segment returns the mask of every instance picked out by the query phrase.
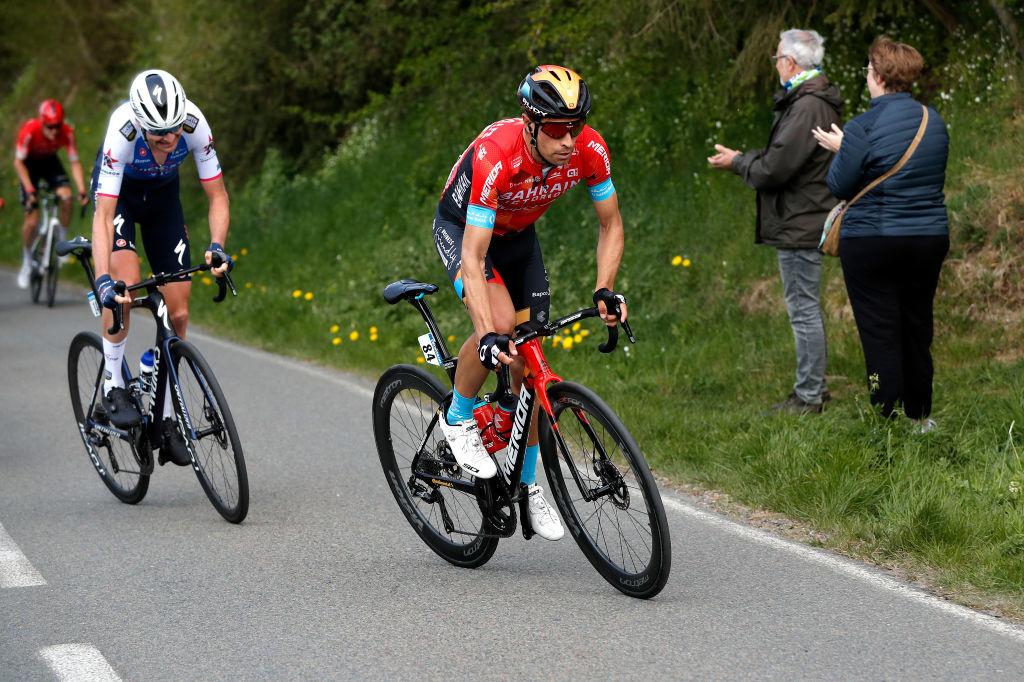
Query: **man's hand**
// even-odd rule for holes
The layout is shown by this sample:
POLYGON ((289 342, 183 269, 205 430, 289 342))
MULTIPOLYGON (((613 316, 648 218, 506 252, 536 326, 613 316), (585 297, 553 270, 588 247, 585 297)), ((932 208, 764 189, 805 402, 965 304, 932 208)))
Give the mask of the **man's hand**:
POLYGON ((39 201, 37 192, 34 190, 27 193, 26 202, 26 206, 29 211, 35 210, 38 207, 39 201))
POLYGON ((619 321, 625 321, 627 317, 627 307, 625 297, 604 287, 594 292, 593 297, 594 303, 598 308, 601 319, 605 322, 606 326, 614 326, 619 321))
POLYGON ((714 168, 726 170, 731 169, 733 159, 742 153, 719 144, 715 144, 716 155, 708 157, 708 163, 714 168))
POLYGON ((478 355, 482 365, 489 370, 494 370, 498 367, 499 363, 510 364, 517 353, 515 345, 511 343, 508 335, 490 332, 481 337, 478 347, 478 355))
POLYGON ((214 268, 211 271, 214 275, 219 277, 233 269, 233 259, 226 253, 221 245, 216 242, 212 242, 207 250, 205 254, 205 260, 207 264, 211 264, 213 259, 215 253, 222 264, 214 268))
POLYGON ((836 153, 839 151, 843 138, 843 131, 833 122, 830 132, 823 130, 820 126, 816 127, 811 131, 820 146, 831 152, 836 153))
POLYGON ((80 206, 84 206, 88 205, 89 201, 89 197, 88 193, 84 191, 80 191, 78 194, 78 202, 80 206))
POLYGON ((123 287, 125 282, 114 282, 109 274, 104 274, 96 279, 96 289, 101 305, 109 309, 114 310, 118 304, 130 303, 131 299, 127 292, 123 295, 117 295, 115 286, 119 284, 123 287))

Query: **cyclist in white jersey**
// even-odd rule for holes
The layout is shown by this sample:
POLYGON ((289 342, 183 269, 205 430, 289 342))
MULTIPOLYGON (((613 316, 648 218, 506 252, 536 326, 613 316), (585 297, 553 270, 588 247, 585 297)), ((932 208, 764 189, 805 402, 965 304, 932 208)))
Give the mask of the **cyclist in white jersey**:
MULTIPOLYGON (((131 86, 128 100, 116 108, 110 117, 104 141, 97 154, 92 177, 94 211, 92 235, 97 293, 105 310, 103 316, 103 342, 105 358, 104 407, 112 424, 128 428, 142 419, 126 394, 120 369, 129 326, 129 307, 124 307, 124 329, 114 336, 105 332, 112 325, 112 308, 131 301, 130 295, 116 294, 115 281, 135 283, 141 279, 135 240, 137 222, 152 272, 174 272, 191 266, 190 243, 180 199, 178 168, 190 153, 194 157, 200 181, 208 199, 211 242, 204 255, 208 264, 217 252, 225 262, 211 272, 220 277, 234 266, 224 249, 229 223, 229 201, 209 124, 197 106, 188 100, 178 80, 164 70, 150 69, 136 75, 131 86)), ((186 337, 191 281, 188 277, 161 287, 171 321, 180 337, 186 337)), ((189 464, 189 455, 174 421, 169 393, 164 399, 163 440, 159 463, 189 464)))

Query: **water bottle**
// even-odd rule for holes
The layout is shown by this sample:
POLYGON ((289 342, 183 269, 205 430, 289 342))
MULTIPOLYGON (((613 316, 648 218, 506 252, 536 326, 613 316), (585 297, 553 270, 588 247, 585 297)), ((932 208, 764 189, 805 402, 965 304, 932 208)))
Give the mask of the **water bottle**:
POLYGON ((499 400, 494 410, 493 421, 492 420, 495 436, 506 444, 507 444, 511 436, 511 432, 513 424, 517 401, 513 395, 508 394, 499 400))
POLYGON ((140 359, 138 379, 141 393, 146 394, 151 391, 155 367, 155 357, 151 349, 147 349, 142 355, 140 359))
POLYGON ((474 414, 481 436, 482 442, 487 452, 492 454, 499 451, 507 445, 498 440, 495 436, 492 424, 494 409, 489 403, 479 403, 474 410, 474 414))

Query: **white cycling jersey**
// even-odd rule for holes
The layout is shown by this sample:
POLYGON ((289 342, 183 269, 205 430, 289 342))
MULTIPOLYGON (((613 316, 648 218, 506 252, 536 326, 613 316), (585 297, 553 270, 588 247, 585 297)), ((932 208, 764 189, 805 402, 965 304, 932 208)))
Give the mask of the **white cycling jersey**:
POLYGON ((206 182, 221 177, 221 168, 214 146, 214 140, 210 126, 199 108, 190 101, 187 105, 187 114, 177 146, 167 156, 163 164, 156 163, 141 127, 134 117, 128 102, 123 102, 111 115, 105 137, 96 162, 98 168, 94 189, 97 196, 119 197, 124 177, 152 186, 165 184, 173 180, 178 174, 178 168, 189 154, 193 153, 200 181, 206 182))

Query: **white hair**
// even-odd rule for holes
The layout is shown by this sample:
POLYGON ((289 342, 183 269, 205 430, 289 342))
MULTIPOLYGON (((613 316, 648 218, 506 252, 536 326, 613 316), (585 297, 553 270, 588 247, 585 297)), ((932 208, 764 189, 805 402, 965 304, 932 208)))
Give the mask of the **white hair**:
POLYGON ((807 69, 822 65, 824 55, 824 40, 820 34, 812 30, 791 29, 780 32, 781 47, 778 54, 791 57, 799 67, 807 69))

